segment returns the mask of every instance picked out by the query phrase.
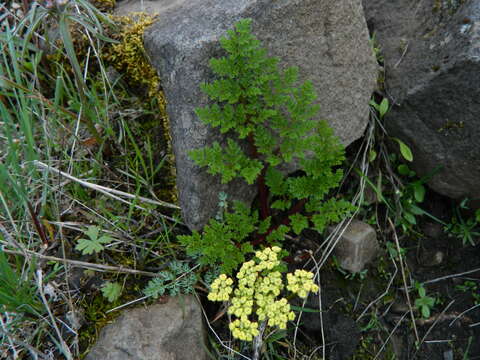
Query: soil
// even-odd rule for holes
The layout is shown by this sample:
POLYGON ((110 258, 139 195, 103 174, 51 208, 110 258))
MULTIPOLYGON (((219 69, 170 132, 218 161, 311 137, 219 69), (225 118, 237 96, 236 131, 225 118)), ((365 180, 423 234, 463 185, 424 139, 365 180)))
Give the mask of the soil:
MULTIPOLYGON (((473 246, 447 234, 442 224, 425 219, 418 226, 421 232, 402 236, 398 234, 400 246, 405 249, 405 274, 407 283, 412 286, 409 292, 411 307, 406 299, 399 261, 393 262, 387 252, 385 245, 387 241, 395 241, 393 232, 386 232, 378 237, 383 251, 374 263, 370 265, 365 278, 346 279, 333 262, 321 271, 323 322, 327 359, 418 359, 433 360, 480 359, 480 246, 473 246), (416 282, 423 283, 427 295, 435 299, 435 304, 428 318, 424 318, 414 305, 419 293, 412 285, 416 282), (412 324, 412 307, 418 338, 412 324)), ((446 222, 450 222, 455 203, 431 193, 424 208, 431 214, 446 222)), ((317 346, 322 346, 319 313, 302 313, 304 341, 314 341, 317 346)), ((311 298, 307 304, 309 308, 318 309, 318 298, 311 298)), ((479 239, 473 239, 478 244, 479 239)))
MULTIPOLYGON (((419 359, 432 360, 471 360, 480 359, 480 245, 474 246, 446 233, 445 226, 423 215, 414 230, 402 235, 398 226, 395 233, 375 224, 381 249, 379 256, 368 267, 364 278, 340 271, 333 258, 320 270, 321 288, 321 307, 318 294, 311 296, 304 305, 297 301, 294 305, 305 308, 300 317, 298 332, 290 328, 285 338, 292 342, 295 337, 295 346, 301 354, 297 359, 322 359, 325 344, 325 359, 332 360, 394 359, 401 360, 419 359), (399 238, 399 244, 404 251, 405 278, 409 288, 410 306, 405 294, 405 288, 398 256, 394 261, 387 251, 387 242, 395 243, 395 237, 399 238), (436 299, 430 314, 426 319, 414 305, 419 296, 414 283, 422 283, 428 297, 436 299), (415 328, 412 322, 412 312, 415 319, 415 328)), ((451 200, 440 196, 428 190, 422 208, 431 215, 448 224, 452 219, 454 208, 459 205, 451 200)), ((308 232, 301 242, 289 242, 291 254, 302 247, 314 250, 321 239, 308 232)), ((221 310, 205 301, 210 320, 221 310)), ((214 324, 216 330, 228 337, 223 318, 214 324)), ((286 351, 281 359, 293 359, 291 352, 286 351)), ((475 243, 480 243, 480 238, 473 236, 475 243)), ((296 266, 290 265, 290 272, 296 266)), ((470 214, 463 214, 467 219, 470 214)))

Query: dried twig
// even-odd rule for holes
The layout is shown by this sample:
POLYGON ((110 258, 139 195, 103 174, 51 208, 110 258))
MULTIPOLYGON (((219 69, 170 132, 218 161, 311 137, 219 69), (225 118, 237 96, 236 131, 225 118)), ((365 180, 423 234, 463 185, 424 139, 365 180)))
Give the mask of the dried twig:
POLYGON ((65 342, 59 329, 56 323, 56 319, 53 314, 50 308, 47 300, 44 293, 43 288, 43 274, 41 270, 37 269, 36 273, 37 277, 37 286, 43 303, 48 313, 55 331, 57 334, 58 340, 62 348, 64 354, 67 360, 73 360, 73 357, 71 353, 69 348, 65 342))
POLYGON ((406 279, 406 275, 401 254, 401 251, 397 234, 393 223, 389 217, 388 220, 393 232, 396 245, 399 256, 400 265, 402 277, 405 289, 405 292, 408 305, 410 310, 410 314, 412 319, 412 324, 414 331, 417 343, 421 342, 420 341, 415 321, 415 317, 409 294, 407 281, 406 279))
POLYGON ((10 333, 2 328, 0 328, 0 333, 1 333, 8 337, 8 339, 21 346, 25 347, 30 353, 33 359, 36 360, 39 358, 42 359, 51 359, 42 353, 37 349, 29 344, 24 342, 14 335, 10 333))
POLYGON ((118 190, 109 188, 101 185, 91 183, 73 176, 58 169, 52 167, 42 162, 36 160, 32 162, 36 165, 36 166, 49 171, 53 172, 66 178, 76 182, 88 188, 104 193, 104 194, 112 196, 112 194, 120 196, 134 200, 138 200, 147 203, 174 209, 180 209, 180 207, 174 204, 159 200, 154 200, 147 198, 135 195, 118 190))
POLYGON ((416 354, 417 354, 419 350, 421 345, 425 340, 437 323, 442 319, 446 312, 451 306, 455 301, 456 300, 452 300, 444 309, 441 314, 438 315, 433 323, 426 332, 422 339, 417 344, 417 349, 413 357, 414 358, 416 358, 416 354))
POLYGON ((445 280, 471 274, 480 271, 480 268, 476 268, 465 272, 453 274, 445 276, 430 280, 424 281, 423 284, 429 284, 434 283, 445 280))
MULTIPOLYGON (((157 277, 158 274, 150 272, 132 269, 128 268, 112 266, 108 265, 98 264, 75 260, 67 259, 51 256, 44 255, 28 250, 24 252, 33 257, 34 257, 51 261, 56 261, 69 264, 77 267, 91 269, 98 271, 121 273, 146 276, 153 277, 157 277)), ((24 255, 24 253, 19 251, 12 250, 6 249, 2 249, 6 253, 17 255, 24 255)))

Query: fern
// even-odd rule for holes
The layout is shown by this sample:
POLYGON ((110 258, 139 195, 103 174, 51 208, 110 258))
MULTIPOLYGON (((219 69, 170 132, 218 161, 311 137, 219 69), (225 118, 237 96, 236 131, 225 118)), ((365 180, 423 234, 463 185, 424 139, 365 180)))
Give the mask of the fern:
POLYGON ((249 184, 256 184, 259 196, 259 211, 249 212, 245 205, 236 204, 231 212, 208 223, 201 233, 195 231, 191 236, 180 236, 180 242, 187 247, 187 254, 199 256, 200 264, 219 264, 223 272, 229 273, 244 261, 245 255, 253 251, 253 246, 273 244, 283 241, 286 234, 292 231, 297 234, 310 227, 321 233, 330 223, 340 221, 353 207, 345 200, 327 197, 332 190, 337 187, 343 176, 340 166, 345 158, 344 149, 326 122, 313 120, 319 109, 315 103, 316 97, 312 83, 308 81, 297 86, 298 70, 292 67, 280 72, 277 58, 268 57, 267 52, 251 32, 251 19, 240 20, 220 41, 227 56, 210 59, 210 67, 218 77, 214 82, 202 84, 202 89, 214 103, 195 111, 201 121, 215 128, 228 136, 226 145, 216 144, 191 151, 190 155, 197 165, 206 168, 209 173, 220 177, 223 184, 236 179, 242 179, 249 184), (294 163, 300 165, 302 172, 293 177, 287 177, 282 169, 294 167, 294 163))
POLYGON ((158 273, 158 277, 150 280, 143 292, 148 297, 158 298, 160 296, 167 294, 171 296, 175 296, 181 294, 189 294, 194 292, 194 286, 197 281, 196 275, 191 270, 187 263, 181 262, 175 260, 170 263, 168 269, 158 273))
POLYGON ((201 265, 209 265, 218 264, 222 272, 230 274, 239 264, 245 261, 245 255, 253 252, 253 246, 246 240, 250 234, 254 231, 258 222, 258 217, 257 213, 251 214, 246 205, 239 202, 234 203, 234 212, 224 214, 224 221, 219 221, 215 219, 211 219, 201 234, 195 230, 192 235, 183 235, 178 237, 179 241, 187 248, 187 254, 191 256, 197 256, 198 260, 201 265))

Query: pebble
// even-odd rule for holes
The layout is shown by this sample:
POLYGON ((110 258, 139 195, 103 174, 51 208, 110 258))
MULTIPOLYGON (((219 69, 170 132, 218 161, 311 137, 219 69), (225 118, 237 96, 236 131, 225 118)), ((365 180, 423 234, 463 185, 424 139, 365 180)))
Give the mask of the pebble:
POLYGON ((454 350, 450 349, 446 351, 443 354, 443 356, 444 360, 454 360, 453 351, 454 350))
POLYGON ((440 265, 444 261, 445 257, 445 255, 443 251, 437 250, 438 251, 429 252, 431 251, 426 251, 421 257, 420 261, 420 265, 427 267, 432 267, 440 265))

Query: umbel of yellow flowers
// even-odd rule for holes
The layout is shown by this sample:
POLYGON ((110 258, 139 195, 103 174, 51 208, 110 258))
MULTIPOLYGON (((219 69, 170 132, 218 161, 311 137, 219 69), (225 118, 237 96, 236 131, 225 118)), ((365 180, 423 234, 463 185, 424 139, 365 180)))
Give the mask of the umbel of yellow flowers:
MULTIPOLYGON (((237 280, 237 285, 235 289, 233 279, 223 274, 213 281, 208 299, 212 301, 231 301, 228 313, 238 318, 228 325, 234 337, 245 341, 252 341, 255 336, 259 335, 258 322, 249 320, 249 316, 255 313, 258 321, 267 321, 267 325, 272 327, 277 326, 281 329, 285 329, 288 321, 295 318, 294 312, 290 310, 290 305, 285 298, 278 298, 284 287, 281 272, 277 270, 280 264, 278 256, 282 249, 275 246, 256 252, 256 259, 244 262, 236 276, 237 280)), ((306 298, 310 292, 318 292, 318 287, 313 281, 313 273, 303 270, 296 270, 293 274, 288 272, 286 289, 302 298, 306 298)))

